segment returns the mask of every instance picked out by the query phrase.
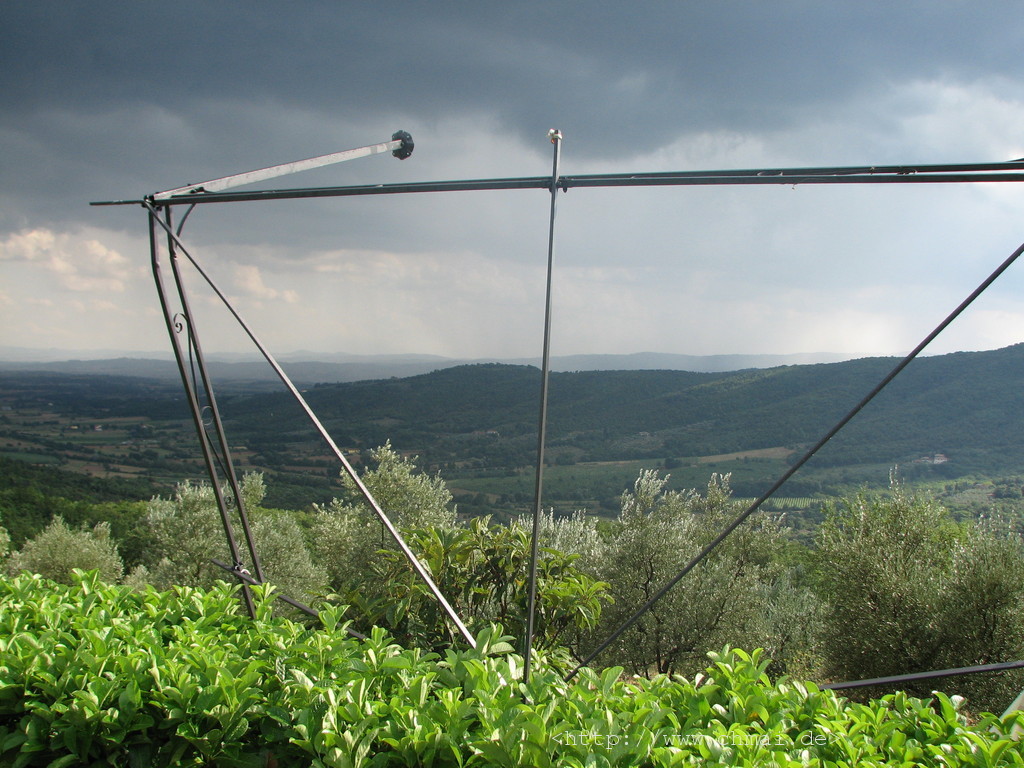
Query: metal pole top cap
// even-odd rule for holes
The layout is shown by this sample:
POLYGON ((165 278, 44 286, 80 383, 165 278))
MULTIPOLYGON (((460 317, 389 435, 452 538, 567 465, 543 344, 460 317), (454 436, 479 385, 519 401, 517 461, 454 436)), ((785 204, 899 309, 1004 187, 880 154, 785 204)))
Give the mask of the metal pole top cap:
POLYGON ((401 160, 408 158, 413 153, 414 143, 411 135, 407 131, 399 130, 392 135, 392 141, 401 141, 401 146, 392 152, 393 156, 401 160))

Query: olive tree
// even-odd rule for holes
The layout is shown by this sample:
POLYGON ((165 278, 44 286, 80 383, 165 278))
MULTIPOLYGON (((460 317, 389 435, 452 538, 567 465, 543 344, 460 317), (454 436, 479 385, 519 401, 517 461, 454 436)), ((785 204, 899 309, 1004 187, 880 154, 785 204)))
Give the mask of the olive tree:
POLYGON ((105 581, 118 582, 125 572, 115 542, 110 538, 110 523, 101 522, 92 528, 71 529, 61 517, 56 515, 49 525, 7 558, 5 565, 7 572, 12 575, 25 571, 39 574, 51 580, 67 584, 72 583, 73 569, 96 570, 105 581))
MULTIPOLYGON (((808 590, 792 584, 786 567, 775 558, 785 542, 780 521, 762 516, 743 525, 640 618, 597 662, 624 665, 635 674, 692 672, 706 665, 706 653, 727 644, 765 647, 782 668, 789 657, 810 644, 809 634, 800 628, 812 626, 817 604, 808 590)), ((542 541, 580 555, 579 567, 610 586, 612 605, 604 610, 599 627, 580 645, 594 647, 651 598, 740 512, 731 500, 727 477, 712 476, 705 494, 667 490, 668 478, 646 469, 622 497, 619 518, 601 534, 593 518, 578 515, 560 520, 542 519, 542 541)))
MULTIPOLYGON (((345 592, 366 580, 373 563, 378 562, 378 551, 394 548, 395 543, 376 514, 367 504, 353 481, 344 475, 345 493, 328 504, 314 506, 315 521, 312 527, 311 543, 316 562, 325 569, 330 586, 335 592, 345 592)), ((401 456, 387 443, 371 452, 375 467, 362 475, 361 480, 397 529, 429 528, 450 529, 455 528, 457 518, 451 494, 440 476, 430 476, 417 472, 414 460, 401 456)))
MULTIPOLYGON (((862 679, 1020 659, 1024 653, 1024 552, 1020 537, 994 523, 955 523, 944 508, 928 497, 910 495, 895 481, 887 496, 870 496, 863 493, 829 506, 818 539, 819 586, 827 605, 822 650, 828 673, 835 678, 862 679)), ((962 677, 942 682, 943 689, 973 697, 972 707, 1005 706, 1021 686, 1020 675, 962 677)), ((934 680, 905 686, 925 696, 936 684, 934 680)))
MULTIPOLYGON (((230 580, 231 576, 212 563, 213 558, 230 564, 230 554, 213 488, 207 484, 193 484, 188 481, 178 484, 174 498, 155 498, 149 504, 144 524, 148 530, 149 544, 146 562, 149 582, 162 589, 173 585, 208 586, 218 580, 230 580)), ((266 491, 262 473, 249 473, 242 478, 240 488, 249 519, 256 548, 266 580, 291 597, 305 600, 323 590, 326 574, 313 564, 302 529, 292 514, 286 511, 264 509, 261 505, 266 491)), ((249 563, 250 557, 236 519, 233 525, 244 562, 249 563)))

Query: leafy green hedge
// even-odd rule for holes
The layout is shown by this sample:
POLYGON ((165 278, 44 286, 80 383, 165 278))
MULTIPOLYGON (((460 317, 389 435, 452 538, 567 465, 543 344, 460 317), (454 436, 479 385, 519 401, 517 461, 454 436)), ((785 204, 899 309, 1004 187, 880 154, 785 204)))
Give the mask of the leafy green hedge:
POLYGON ((256 622, 241 614, 232 586, 140 593, 101 583, 94 574, 81 574, 70 588, 27 575, 0 581, 0 764, 15 766, 119 765, 128 766, 681 766, 709 764, 774 766, 969 765, 1024 765, 1021 744, 1002 737, 1023 715, 1001 720, 988 714, 970 728, 948 698, 938 694, 928 703, 898 693, 868 705, 852 704, 811 684, 768 681, 762 656, 733 650, 714 656, 707 674, 692 680, 661 678, 623 682, 618 667, 599 675, 586 670, 568 684, 541 658, 528 686, 520 685, 520 660, 496 633, 483 633, 476 651, 448 651, 442 656, 398 647, 379 629, 365 642, 347 636, 337 610, 324 611, 324 627, 313 629, 271 615, 269 597, 261 592, 256 622))

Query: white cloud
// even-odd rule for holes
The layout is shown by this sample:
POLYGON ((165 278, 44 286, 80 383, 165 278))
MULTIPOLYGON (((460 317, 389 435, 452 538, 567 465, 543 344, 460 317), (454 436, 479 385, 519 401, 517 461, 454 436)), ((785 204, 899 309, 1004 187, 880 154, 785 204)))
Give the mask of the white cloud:
POLYGON ((62 288, 73 291, 86 292, 125 292, 128 283, 137 275, 130 267, 128 260, 117 251, 105 245, 86 231, 57 233, 45 228, 37 228, 13 233, 0 243, 0 261, 24 262, 53 276, 62 288))
POLYGON ((922 157, 951 158, 959 154, 963 159, 1012 160, 1024 157, 1024 139, 1019 130, 1024 117, 1024 99, 1019 92, 1019 83, 1005 77, 991 77, 973 81, 920 80, 904 84, 887 99, 889 105, 906 104, 910 106, 899 121, 900 143, 904 148, 911 141, 922 157))
POLYGON ((234 269, 235 275, 235 287, 246 295, 260 299, 272 299, 278 296, 279 292, 266 286, 259 268, 253 265, 240 265, 236 264, 234 269))
POLYGON ((153 349, 166 345, 160 338, 161 328, 149 307, 157 302, 146 268, 148 247, 139 239, 114 231, 92 228, 61 231, 44 227, 16 231, 0 241, 0 259, 7 284, 18 286, 18 291, 7 291, 7 300, 0 303, 0 324, 4 344, 31 347, 153 349), (136 264, 125 255, 126 251, 137 255, 136 264))
POLYGON ((480 258, 478 254, 361 252, 357 254, 330 251, 312 258, 314 279, 304 287, 302 309, 276 322, 274 332, 284 349, 310 345, 315 340, 323 350, 338 349, 354 352, 420 352, 463 357, 488 356, 497 348, 515 350, 515 354, 533 354, 534 339, 523 340, 523 327, 537 325, 537 310, 543 289, 543 274, 531 269, 480 258))

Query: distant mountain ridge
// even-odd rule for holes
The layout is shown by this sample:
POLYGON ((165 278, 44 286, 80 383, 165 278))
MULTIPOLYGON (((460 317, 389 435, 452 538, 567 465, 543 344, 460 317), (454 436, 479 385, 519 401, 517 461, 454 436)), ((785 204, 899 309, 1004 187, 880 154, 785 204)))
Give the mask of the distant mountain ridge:
MULTIPOLYGON (((667 370, 562 372, 551 375, 548 423, 549 446, 581 460, 598 461, 671 456, 711 455, 787 446, 794 450, 815 442, 889 373, 899 358, 867 358, 839 363, 785 366, 729 372, 692 372, 667 370)), ((1024 343, 998 350, 919 358, 878 395, 823 452, 819 464, 902 463, 938 453, 954 456, 959 467, 974 462, 1016 467, 1024 458, 1024 405, 1019 394, 1020 371, 1024 371, 1024 343)), ((373 446, 389 439, 440 462, 465 459, 465 446, 485 441, 492 456, 505 454, 504 466, 524 465, 533 445, 540 378, 535 368, 503 364, 478 364, 449 368, 407 378, 318 385, 307 392, 307 399, 326 426, 350 442, 373 446)), ((302 429, 291 413, 284 393, 239 397, 224 407, 228 420, 241 427, 249 443, 280 442, 302 429)))
MULTIPOLYGON (((308 352, 296 352, 281 356, 279 362, 293 380, 300 384, 337 383, 392 378, 403 378, 464 365, 491 363, 540 366, 540 358, 481 359, 465 360, 427 355, 319 355, 308 352)), ((854 356, 834 353, 758 354, 743 355, 737 354, 700 356, 664 353, 642 352, 629 354, 586 354, 552 357, 552 370, 560 372, 606 370, 668 370, 702 372, 723 372, 843 361, 854 356)), ((59 350, 43 351, 0 347, 0 371, 28 371, 62 373, 119 375, 178 379, 178 370, 170 355, 155 357, 116 356, 93 359, 51 359, 59 350)), ((251 381, 272 381, 278 377, 263 360, 227 359, 213 354, 208 362, 211 374, 218 378, 251 381)))

